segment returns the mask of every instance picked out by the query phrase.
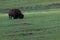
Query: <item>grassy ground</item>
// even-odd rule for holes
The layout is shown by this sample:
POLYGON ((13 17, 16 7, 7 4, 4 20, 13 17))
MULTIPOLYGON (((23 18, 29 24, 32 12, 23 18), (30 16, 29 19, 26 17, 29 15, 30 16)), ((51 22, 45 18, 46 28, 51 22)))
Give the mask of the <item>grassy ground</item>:
POLYGON ((48 6, 48 7, 45 5, 56 3, 60 3, 60 0, 0 0, 0 40, 60 40, 60 11, 59 13, 60 9, 59 10, 60 6, 59 5, 57 6, 58 5, 53 6, 55 5, 51 6, 48 6), (21 9, 19 8, 23 9, 22 12, 24 13, 25 17, 26 18, 19 20, 21 19, 15 19, 17 20, 12 19, 14 20, 9 20, 8 16, 6 12, 8 12, 9 8, 17 8, 21 9), (37 11, 36 12, 32 12, 33 9, 37 11), (28 10, 25 12, 23 12, 23 10, 28 10), (29 10, 26 9, 27 7, 28 9, 29 10), (33 7, 32 9, 30 8, 33 7), (53 10, 55 11, 50 11, 53 10))
POLYGON ((60 0, 0 0, 0 5, 1 7, 0 8, 10 8, 19 7, 32 6, 43 4, 56 3, 60 3, 60 0))
POLYGON ((59 3, 60 5, 60 0, 0 0, 0 11, 1 13, 5 12, 3 13, 8 12, 9 9, 13 8, 17 8, 23 11, 34 11, 34 10, 38 11, 39 10, 40 11, 45 10, 58 9, 59 11, 60 8, 59 3), (56 4, 58 5, 53 5, 56 4))
POLYGON ((25 18, 21 20, 20 19, 14 20, 9 20, 7 16, 7 14, 0 14, 0 40, 60 40, 60 12, 58 11, 47 11, 43 12, 24 12, 25 18))

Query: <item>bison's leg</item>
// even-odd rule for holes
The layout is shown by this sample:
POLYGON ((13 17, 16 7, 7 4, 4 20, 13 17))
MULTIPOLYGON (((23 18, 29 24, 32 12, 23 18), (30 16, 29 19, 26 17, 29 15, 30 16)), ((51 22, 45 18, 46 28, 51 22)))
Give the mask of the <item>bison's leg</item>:
POLYGON ((9 15, 9 19, 12 19, 11 15, 10 17, 9 15))
POLYGON ((15 17, 13 17, 13 19, 18 19, 15 17))
POLYGON ((19 17, 15 16, 14 15, 13 19, 17 19, 19 17))
POLYGON ((14 19, 18 19, 18 14, 15 14, 13 18, 14 19))

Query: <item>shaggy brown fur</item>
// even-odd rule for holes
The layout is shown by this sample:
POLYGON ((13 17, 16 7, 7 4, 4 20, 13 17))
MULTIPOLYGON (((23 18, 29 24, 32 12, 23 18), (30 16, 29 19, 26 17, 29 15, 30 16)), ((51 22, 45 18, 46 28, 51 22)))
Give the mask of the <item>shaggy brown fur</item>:
POLYGON ((19 9, 11 9, 10 11, 9 9, 9 13, 8 16, 9 14, 9 19, 13 19, 11 18, 16 19, 23 19, 24 17, 24 16, 19 9))

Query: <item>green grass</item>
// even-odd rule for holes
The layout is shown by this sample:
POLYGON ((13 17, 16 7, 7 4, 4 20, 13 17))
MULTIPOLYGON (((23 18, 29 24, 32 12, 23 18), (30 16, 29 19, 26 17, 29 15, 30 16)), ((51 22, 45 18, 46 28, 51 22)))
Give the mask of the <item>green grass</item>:
POLYGON ((60 40, 60 11, 59 13, 60 9, 60 6, 58 6, 56 5, 57 6, 52 5, 54 6, 48 6, 50 4, 56 3, 60 3, 60 0, 0 0, 0 40, 60 40), (7 11, 11 8, 19 8, 20 9, 21 7, 21 10, 24 14, 25 18, 24 16, 24 19, 18 19, 14 20, 13 18, 13 20, 9 20, 8 16, 6 12, 9 12, 7 11), (33 12, 32 10, 34 9, 36 11, 33 12), (23 10, 27 10, 28 11, 23 11, 23 10), (25 8, 28 7, 27 9, 25 8), (32 6, 33 8, 31 8, 32 6), (41 5, 43 6, 40 6, 41 5), (47 8, 46 6, 47 5, 47 8), (31 33, 33 34, 30 34, 31 33))
POLYGON ((60 8, 60 6, 58 5, 52 5, 52 4, 57 3, 55 4, 59 3, 60 5, 60 0, 0 0, 0 11, 1 13, 5 13, 8 12, 9 9, 13 8, 17 8, 23 11, 35 11, 33 10, 39 11, 37 10, 41 11, 42 9, 42 11, 46 10, 55 9, 59 10, 60 8), (50 4, 53 6, 49 6, 50 4))
POLYGON ((0 8, 6 9, 7 8, 11 8, 18 7, 16 8, 20 7, 31 6, 33 6, 43 4, 48 4, 55 3, 59 3, 60 1, 60 0, 3 0, 5 1, 1 0, 0 1, 0 8))
POLYGON ((44 12, 24 12, 25 18, 21 20, 19 19, 14 20, 13 18, 13 20, 9 20, 8 17, 8 15, 6 14, 0 14, 0 40, 60 40, 60 12, 58 11, 46 11, 44 12), (28 23, 31 25, 25 25, 27 24, 24 25, 23 23, 28 23), (29 33, 29 32, 33 34, 31 36, 29 33))

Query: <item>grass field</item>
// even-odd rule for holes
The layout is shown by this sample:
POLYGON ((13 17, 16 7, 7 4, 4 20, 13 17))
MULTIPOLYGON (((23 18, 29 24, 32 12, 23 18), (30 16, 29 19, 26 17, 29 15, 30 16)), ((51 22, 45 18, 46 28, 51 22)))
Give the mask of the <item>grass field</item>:
POLYGON ((9 12, 7 11, 11 8, 17 8, 22 10, 23 11, 29 11, 36 10, 36 11, 40 10, 44 10, 55 9, 60 9, 60 6, 58 5, 52 5, 53 4, 57 3, 55 4, 59 3, 60 5, 60 0, 0 0, 0 12, 9 12), (47 6, 51 4, 52 6, 47 6))
POLYGON ((60 40, 60 0, 0 0, 0 40, 60 40), (15 19, 9 20, 8 15, 7 13, 9 9, 11 9, 12 8, 16 8, 21 9, 21 10, 24 15, 24 19, 17 19, 13 20, 15 19))
POLYGON ((31 6, 33 6, 43 4, 47 4, 56 3, 60 3, 60 0, 7 0, 3 1, 5 0, 0 0, 0 5, 1 7, 0 8, 5 8, 3 9, 8 8, 20 7, 31 6))
POLYGON ((58 11, 46 11, 44 12, 24 12, 25 18, 21 20, 19 19, 14 20, 13 18, 13 20, 9 20, 7 16, 9 15, 5 14, 0 14, 0 40, 60 40, 60 12, 58 11))

